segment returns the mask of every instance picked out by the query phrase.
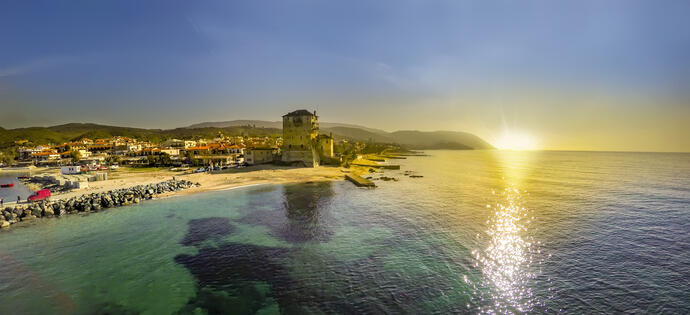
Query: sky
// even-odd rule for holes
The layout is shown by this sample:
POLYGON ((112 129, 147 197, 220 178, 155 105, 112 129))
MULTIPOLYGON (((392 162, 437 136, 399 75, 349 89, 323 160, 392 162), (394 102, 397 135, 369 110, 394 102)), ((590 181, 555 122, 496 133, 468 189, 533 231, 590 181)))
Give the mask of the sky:
POLYGON ((351 123, 387 130, 450 130, 471 132, 494 144, 509 134, 526 134, 543 150, 690 151, 690 18, 690 1, 581 1, 357 1, 25 1, 4 0, 0 2, 0 127, 11 128, 81 122, 151 128, 174 128, 201 122, 241 119, 279 120, 281 115, 298 108, 317 110, 321 121, 351 123))

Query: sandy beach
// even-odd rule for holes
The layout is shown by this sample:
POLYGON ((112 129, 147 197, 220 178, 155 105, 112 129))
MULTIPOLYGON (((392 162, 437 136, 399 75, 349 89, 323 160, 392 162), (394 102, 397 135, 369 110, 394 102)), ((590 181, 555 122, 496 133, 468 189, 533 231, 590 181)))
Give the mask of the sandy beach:
MULTIPOLYGON (((180 195, 245 186, 263 184, 276 184, 344 180, 346 174, 364 176, 372 172, 381 172, 381 170, 371 168, 366 165, 377 166, 377 162, 369 160, 369 156, 356 160, 360 165, 354 165, 347 169, 332 166, 306 167, 291 167, 268 164, 259 165, 242 168, 235 168, 205 173, 193 173, 193 169, 182 171, 172 171, 167 168, 142 168, 122 167, 116 170, 108 170, 108 180, 89 182, 89 187, 65 192, 53 192, 52 200, 72 198, 93 193, 105 192, 118 189, 163 182, 174 178, 186 180, 200 184, 200 186, 173 193, 165 193, 158 196, 160 198, 175 195, 180 195)), ((60 174, 60 168, 35 168, 30 171, 31 175, 39 175, 60 174)), ((41 185, 36 183, 23 182, 32 192, 41 189, 41 185)), ((5 205, 15 204, 15 201, 6 201, 5 205)))
MULTIPOLYGON (((272 165, 261 165, 237 169, 230 169, 209 173, 188 173, 165 170, 141 170, 134 168, 123 168, 109 173, 109 179, 105 181, 99 181, 89 182, 89 187, 55 195, 51 199, 65 199, 90 193, 110 191, 116 189, 131 187, 138 185, 156 183, 172 179, 173 177, 199 183, 201 186, 181 191, 174 194, 189 194, 213 190, 217 190, 235 187, 259 184, 275 184, 341 180, 345 177, 340 167, 328 167, 324 166, 313 168, 304 168, 284 167, 272 165)), ((165 194, 158 197, 164 197, 171 194, 165 194)))

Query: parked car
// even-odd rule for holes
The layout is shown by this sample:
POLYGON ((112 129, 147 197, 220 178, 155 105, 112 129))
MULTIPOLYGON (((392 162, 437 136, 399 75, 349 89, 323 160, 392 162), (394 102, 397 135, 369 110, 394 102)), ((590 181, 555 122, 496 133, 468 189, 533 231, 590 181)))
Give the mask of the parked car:
POLYGON ((204 167, 200 168, 199 168, 194 171, 194 173, 199 173, 206 172, 206 168, 202 168, 204 167))
POLYGON ((51 194, 49 189, 42 189, 33 194, 27 198, 27 201, 30 202, 45 200, 50 199, 48 198, 52 195, 51 194))
POLYGON ((115 170, 119 168, 119 165, 111 165, 110 168, 111 170, 115 170))

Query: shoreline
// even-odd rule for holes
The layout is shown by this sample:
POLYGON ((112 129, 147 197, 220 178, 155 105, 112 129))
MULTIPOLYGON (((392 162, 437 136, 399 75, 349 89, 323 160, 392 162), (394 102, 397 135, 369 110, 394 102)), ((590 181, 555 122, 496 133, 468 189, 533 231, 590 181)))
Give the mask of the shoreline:
POLYGON ((185 190, 174 192, 164 193, 157 196, 150 200, 161 200, 184 196, 187 195, 192 195, 206 193, 211 192, 226 191, 244 188, 257 186, 272 185, 279 185, 282 183, 255 183, 253 184, 248 184, 230 187, 228 188, 222 188, 214 189, 200 190, 192 193, 186 194, 181 194, 185 190))
MULTIPOLYGON (((201 186, 195 187, 178 192, 187 194, 215 190, 219 190, 255 184, 273 184, 296 183, 315 181, 331 181, 344 179, 344 173, 341 167, 329 166, 322 166, 314 168, 306 168, 279 166, 265 164, 239 169, 232 169, 207 173, 186 173, 164 169, 144 168, 126 168, 116 171, 108 171, 109 179, 104 181, 90 181, 87 188, 69 190, 71 191, 52 193, 51 200, 62 200, 94 193, 101 193, 116 189, 129 188, 139 185, 147 185, 175 179, 180 180, 186 180, 201 184, 201 186)), ((22 184, 33 190, 37 190, 42 188, 40 184, 22 181, 22 184)), ((59 169, 43 170, 42 175, 59 174, 59 169)), ((16 201, 6 201, 5 205, 16 205, 16 201)), ((28 204, 24 201, 18 205, 28 204)))
MULTIPOLYGON (((12 225, 37 218, 60 216, 66 213, 72 214, 135 204, 145 200, 158 200, 206 192, 230 190, 255 186, 321 182, 344 181, 350 176, 355 176, 369 183, 368 188, 377 187, 374 183, 360 176, 372 173, 383 173, 384 169, 393 168, 383 166, 396 166, 395 169, 399 169, 399 165, 380 164, 380 160, 387 161, 390 157, 371 154, 356 159, 358 163, 348 168, 337 166, 320 166, 312 168, 282 166, 267 164, 238 169, 229 169, 211 172, 198 173, 174 171, 163 168, 134 168, 128 167, 108 172, 108 180, 88 182, 88 187, 81 189, 54 193, 47 202, 6 202, 0 210, 6 220, 0 222, 0 228, 9 227, 8 221, 12 225), (32 210, 38 212, 32 215, 32 210)), ((61 170, 54 168, 41 170, 43 175, 59 175, 61 170)))
POLYGON ((303 168, 281 167, 270 165, 259 166, 255 169, 243 170, 232 170, 224 172, 187 174, 177 175, 171 174, 165 180, 175 178, 179 180, 186 180, 201 184, 198 186, 180 191, 172 192, 167 192, 158 196, 160 198, 172 196, 179 196, 214 191, 222 191, 261 185, 273 185, 344 180, 344 174, 339 167, 322 166, 315 168, 303 168))
POLYGON ((295 168, 267 165, 249 169, 236 169, 223 172, 182 174, 166 170, 151 171, 127 170, 114 175, 112 180, 89 182, 89 188, 52 195, 49 201, 30 202, 5 202, 0 210, 4 216, 0 223, 0 228, 5 229, 11 226, 24 226, 23 221, 31 222, 38 218, 60 217, 66 214, 74 214, 135 204, 145 200, 157 200, 206 192, 230 190, 262 185, 317 182, 343 180, 343 174, 340 167, 295 168))

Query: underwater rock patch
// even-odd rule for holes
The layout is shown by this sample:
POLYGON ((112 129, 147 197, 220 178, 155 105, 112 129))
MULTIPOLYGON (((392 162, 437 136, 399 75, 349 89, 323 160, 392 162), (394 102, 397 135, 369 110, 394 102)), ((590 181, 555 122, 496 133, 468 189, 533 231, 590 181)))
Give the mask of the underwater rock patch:
POLYGON ((208 240, 218 240, 227 235, 229 235, 236 229, 230 223, 229 218, 217 217, 211 217, 209 218, 195 219, 188 221, 188 231, 184 238, 180 243, 181 244, 187 246, 197 246, 208 240))

